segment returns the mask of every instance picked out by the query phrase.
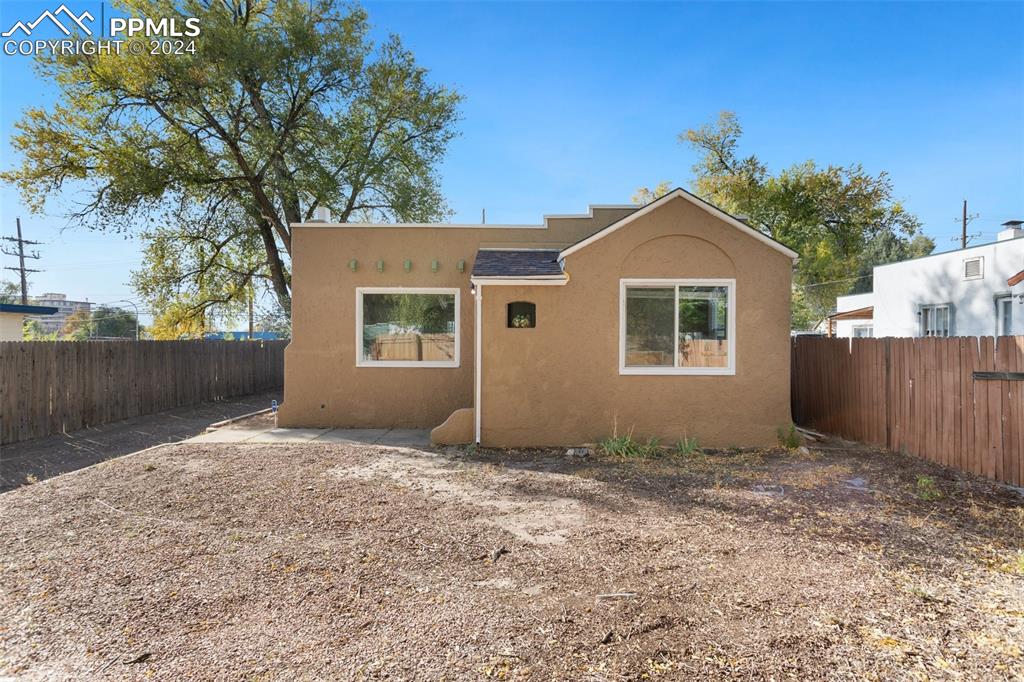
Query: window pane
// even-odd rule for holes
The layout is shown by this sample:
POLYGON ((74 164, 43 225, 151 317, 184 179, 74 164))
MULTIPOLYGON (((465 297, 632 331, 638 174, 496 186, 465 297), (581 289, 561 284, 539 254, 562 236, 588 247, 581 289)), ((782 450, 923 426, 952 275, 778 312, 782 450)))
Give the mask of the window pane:
POLYGON ((949 311, 947 307, 939 307, 935 309, 936 327, 936 336, 944 337, 948 336, 949 330, 948 317, 949 311))
POLYGON ((723 287, 679 286, 679 342, 678 367, 728 367, 728 358, 727 325, 728 321, 728 287, 723 287))
POLYGON ((931 334, 930 318, 931 308, 921 308, 921 321, 922 336, 930 336, 931 334))
POLYGON ((450 362, 455 361, 455 335, 456 315, 454 294, 363 294, 363 359, 371 361, 419 361, 450 362))
POLYGON ((674 332, 673 334, 675 293, 673 288, 626 288, 626 333, 625 366, 673 366, 673 355, 674 332))

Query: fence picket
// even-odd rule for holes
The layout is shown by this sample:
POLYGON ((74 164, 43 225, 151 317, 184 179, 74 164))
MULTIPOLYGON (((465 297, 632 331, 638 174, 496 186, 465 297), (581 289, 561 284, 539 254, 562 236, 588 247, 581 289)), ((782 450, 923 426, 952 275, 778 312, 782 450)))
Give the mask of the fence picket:
POLYGON ((1024 485, 1024 381, 974 379, 974 371, 1024 372, 1024 337, 993 337, 898 339, 832 339, 796 337, 792 349, 792 406, 795 423, 810 428, 912 454, 954 468, 983 475, 1014 485, 1024 485))
POLYGON ((285 341, 100 341, 96 342, 0 342, 0 445, 63 432, 68 432, 154 412, 283 387, 285 341))

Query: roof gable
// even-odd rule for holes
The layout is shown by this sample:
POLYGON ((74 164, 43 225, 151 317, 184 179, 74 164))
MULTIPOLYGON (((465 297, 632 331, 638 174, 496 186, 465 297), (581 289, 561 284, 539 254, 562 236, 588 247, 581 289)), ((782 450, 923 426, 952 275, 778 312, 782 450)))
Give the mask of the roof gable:
POLYGON ((677 188, 631 214, 617 221, 588 237, 561 251, 558 259, 563 259, 627 225, 633 221, 663 206, 673 199, 682 198, 699 207, 731 226, 760 241, 794 260, 798 259, 798 254, 784 245, 745 224, 731 215, 681 188, 677 188))

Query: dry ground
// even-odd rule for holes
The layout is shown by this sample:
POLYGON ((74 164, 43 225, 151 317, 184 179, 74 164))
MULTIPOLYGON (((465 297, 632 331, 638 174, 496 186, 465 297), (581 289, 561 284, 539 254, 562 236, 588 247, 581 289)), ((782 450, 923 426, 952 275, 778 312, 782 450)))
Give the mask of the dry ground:
POLYGON ((245 679, 691 679, 695 678, 1020 679, 1024 674, 1024 505, 1016 493, 900 456, 834 446, 803 455, 781 451, 712 453, 642 462, 603 458, 567 459, 554 452, 425 452, 372 446, 306 445, 205 445, 185 443, 111 461, 0 496, 0 673, 36 678, 245 679), (916 483, 919 475, 935 477, 935 487, 916 483))

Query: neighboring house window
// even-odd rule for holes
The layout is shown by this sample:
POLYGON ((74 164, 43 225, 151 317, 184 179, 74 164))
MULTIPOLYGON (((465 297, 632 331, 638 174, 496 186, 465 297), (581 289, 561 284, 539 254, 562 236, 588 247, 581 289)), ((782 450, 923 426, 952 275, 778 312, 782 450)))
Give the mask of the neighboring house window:
POLYGON ((404 367, 458 367, 460 358, 459 307, 459 289, 423 288, 356 288, 356 326, 358 355, 357 366, 404 367))
POLYGON ((873 325, 857 325, 852 328, 854 338, 873 338, 873 325))
POLYGON ((965 259, 963 262, 963 278, 967 280, 983 279, 983 271, 984 261, 983 257, 977 257, 975 258, 965 259))
POLYGON ((664 279, 640 280, 624 279, 620 285, 620 374, 735 374, 735 280, 672 280, 664 279))
POLYGON ((536 307, 534 303, 526 302, 513 302, 508 304, 507 309, 507 327, 512 328, 534 328, 536 325, 536 307))
POLYGON ((920 310, 921 326, 921 336, 928 337, 948 337, 951 333, 950 306, 947 304, 931 305, 922 306, 920 310))
POLYGON ((996 334, 999 336, 1008 336, 1013 334, 1013 296, 1004 296, 996 299, 996 309, 997 327, 996 334))

